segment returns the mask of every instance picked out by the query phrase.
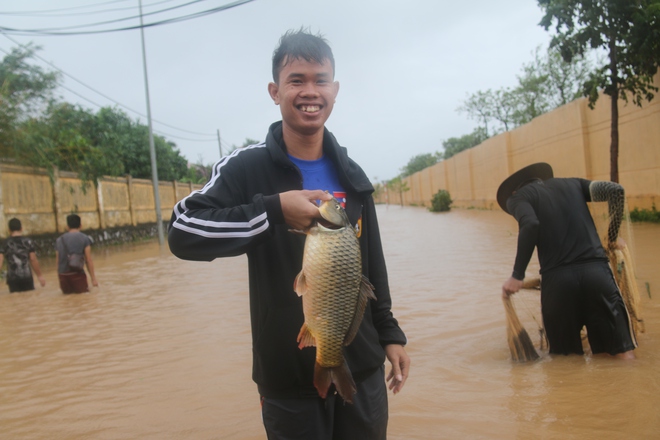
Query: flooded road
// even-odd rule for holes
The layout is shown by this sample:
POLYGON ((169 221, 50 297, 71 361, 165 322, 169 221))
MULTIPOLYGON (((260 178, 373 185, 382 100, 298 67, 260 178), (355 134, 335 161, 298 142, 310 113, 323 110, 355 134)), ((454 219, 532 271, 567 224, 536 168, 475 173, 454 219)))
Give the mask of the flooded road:
MULTIPOLYGON (((251 345, 245 256, 200 263, 181 261, 153 243, 93 250, 100 286, 90 294, 64 296, 59 292, 53 260, 41 259, 48 285, 33 292, 9 295, 4 285, 0 291, 0 439, 264 439, 256 386, 251 380, 251 345)), ((514 219, 499 211, 456 210, 443 214, 431 214, 422 208, 378 206, 395 312, 409 339, 408 352, 413 360, 411 375, 402 393, 390 397, 389 439, 585 439, 658 438, 660 418, 660 225, 634 224, 636 266, 647 333, 640 334, 636 361, 624 362, 598 356, 545 357, 532 364, 515 364, 510 361, 500 287, 511 271, 515 251, 517 228, 514 219)), ((534 341, 538 342, 534 318, 538 313, 538 292, 526 291, 517 296, 516 308, 534 341)), ((527 274, 539 270, 535 258, 527 274)))

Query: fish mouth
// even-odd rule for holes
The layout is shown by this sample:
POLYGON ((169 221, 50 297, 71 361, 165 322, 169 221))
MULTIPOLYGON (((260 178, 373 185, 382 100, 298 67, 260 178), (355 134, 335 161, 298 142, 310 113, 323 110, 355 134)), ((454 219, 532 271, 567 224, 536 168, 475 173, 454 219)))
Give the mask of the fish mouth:
POLYGON ((342 228, 345 226, 333 223, 323 218, 319 218, 321 219, 317 219, 317 225, 326 229, 333 230, 337 230, 342 228))

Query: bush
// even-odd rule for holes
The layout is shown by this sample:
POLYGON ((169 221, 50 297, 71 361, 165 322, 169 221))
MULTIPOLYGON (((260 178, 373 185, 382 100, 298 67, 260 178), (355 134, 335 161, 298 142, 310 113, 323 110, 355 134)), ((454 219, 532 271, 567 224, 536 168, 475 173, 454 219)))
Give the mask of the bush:
POLYGON ((428 209, 432 212, 445 212, 450 210, 450 206, 452 202, 449 192, 447 190, 441 189, 433 196, 431 202, 431 207, 428 209))
POLYGON ((651 210, 645 209, 640 210, 637 208, 630 212, 630 217, 631 221, 636 222, 647 222, 660 223, 660 212, 657 211, 654 205, 651 210))

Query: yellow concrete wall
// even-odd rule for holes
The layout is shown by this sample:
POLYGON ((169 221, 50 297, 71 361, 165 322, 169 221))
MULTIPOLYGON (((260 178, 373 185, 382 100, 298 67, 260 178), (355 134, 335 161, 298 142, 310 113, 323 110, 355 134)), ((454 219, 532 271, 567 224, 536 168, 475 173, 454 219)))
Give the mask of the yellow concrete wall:
POLYGON ((153 188, 150 180, 142 179, 133 179, 132 190, 132 203, 137 224, 152 223, 156 222, 156 215, 153 188))
POLYGON ((172 211, 178 199, 176 199, 175 187, 172 182, 159 182, 159 192, 161 212, 161 217, 166 220, 169 219, 172 214, 172 211))
MULTIPOLYGON (((0 168, 0 238, 8 236, 7 220, 15 217, 21 220, 25 234, 35 235, 64 232, 66 227, 66 216, 72 213, 80 214, 83 229, 100 229, 156 223, 156 216, 153 189, 151 180, 113 177, 98 178, 97 185, 83 181, 74 173, 53 171, 50 175, 46 170, 2 164, 0 168)), ((164 221, 169 220, 174 204, 195 190, 201 189, 203 185, 173 182, 159 182, 159 192, 161 204, 161 214, 164 221)))
POLYGON ((84 229, 100 229, 100 222, 95 185, 88 182, 84 183, 73 173, 61 172, 56 180, 56 189, 58 210, 57 221, 61 232, 66 224, 66 218, 69 214, 76 213, 81 217, 81 222, 84 229))
POLYGON ((448 188, 443 188, 448 190, 453 200, 460 201, 474 200, 472 187, 471 160, 472 152, 471 149, 462 152, 453 157, 446 163, 446 167, 448 184, 448 188))
POLYGON ((99 185, 101 193, 103 211, 103 227, 108 228, 118 227, 132 225, 130 203, 129 189, 126 178, 109 178, 107 177, 99 180, 99 185))
MULTIPOLYGON (((529 123, 508 132, 497 135, 474 147, 406 178, 410 191, 404 195, 404 204, 429 205, 433 195, 440 189, 448 190, 455 207, 497 209, 496 192, 499 185, 510 174, 527 165, 537 162, 547 162, 552 166, 557 177, 581 177, 593 180, 610 180, 610 96, 602 95, 593 109, 589 109, 587 98, 581 98, 536 118, 529 123)), ((649 103, 645 102, 641 108, 619 100, 619 180, 626 190, 629 208, 650 209, 654 206, 660 210, 660 97, 649 103)), ((660 72, 655 78, 655 84, 660 84, 660 72)), ((384 202, 382 195, 377 201, 384 202)), ((393 203, 391 193, 389 203, 393 203)))
POLYGON ((178 183, 176 187, 176 192, 177 200, 181 200, 197 188, 200 188, 200 186, 196 186, 194 189, 192 184, 184 183, 178 183))
MULTIPOLYGON (((491 138, 470 150, 472 157, 471 171, 473 192, 472 197, 467 204, 473 206, 480 208, 492 208, 491 188, 500 183, 499 176, 494 170, 502 170, 507 168, 508 154, 507 149, 510 137, 506 135, 491 138)), ((467 200, 461 200, 464 204, 467 200)), ((453 196, 450 191, 450 196, 453 196)))
POLYGON ((441 162, 430 168, 430 170, 432 181, 431 190, 431 197, 437 192, 437 188, 447 188, 447 175, 445 167, 446 166, 446 162, 441 162))
POLYGON ((433 173, 430 167, 419 173, 419 181, 420 189, 419 193, 420 201, 420 205, 426 206, 430 206, 430 201, 433 195, 433 173))
POLYGON ((1 203, 3 209, 0 209, 0 235, 3 237, 7 236, 7 221, 14 217, 21 220, 24 230, 37 234, 45 233, 55 230, 56 224, 54 209, 53 192, 50 178, 44 170, 33 170, 29 173, 25 173, 25 168, 7 165, 3 165, 0 169, 1 203))

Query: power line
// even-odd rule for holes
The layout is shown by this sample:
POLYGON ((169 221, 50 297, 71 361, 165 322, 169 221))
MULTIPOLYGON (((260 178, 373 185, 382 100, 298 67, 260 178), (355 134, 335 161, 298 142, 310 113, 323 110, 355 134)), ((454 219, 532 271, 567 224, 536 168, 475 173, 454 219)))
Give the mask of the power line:
POLYGON ((0 31, 11 34, 26 36, 62 36, 85 35, 98 34, 116 32, 152 27, 180 22, 212 14, 226 10, 254 1, 255 0, 239 0, 234 2, 218 7, 203 11, 198 12, 191 14, 141 25, 132 26, 121 28, 91 31, 65 32, 58 32, 23 29, 17 29, 0 26, 0 31))
MULTIPOLYGON (((225 10, 251 2, 252 0, 240 0, 229 4, 196 13, 135 27, 125 28, 127 30, 179 22, 207 15, 225 10)), ((38 55, 34 54, 35 57, 56 69, 58 71, 92 91, 118 105, 142 117, 147 117, 143 114, 109 97, 74 77, 38 55)), ((152 119, 153 121, 176 130, 192 134, 203 136, 213 136, 215 139, 192 139, 170 134, 165 132, 157 131, 159 134, 183 140, 194 142, 217 142, 217 138, 213 134, 196 132, 176 127, 163 122, 152 119)), ((103 106, 80 94, 58 82, 59 86, 90 103, 102 109, 103 106)), ((7 34, 12 32, 6 30, 7 28, 0 27, 0 32, 11 41, 25 48, 25 46, 10 38, 7 34)), ((122 30, 121 29, 91 32, 67 33, 73 35, 93 33, 112 32, 122 30)), ((220 144, 228 150, 231 148, 221 139, 220 144)), ((96 6, 105 4, 120 3, 121 0, 117 1, 96 4, 96 6)), ((176 7, 176 8, 196 3, 203 0, 198 0, 182 5, 176 7)), ((152 6, 170 1, 170 0, 150 4, 152 6)), ((156 13, 165 11, 165 10, 154 12, 156 13)), ((57 34, 58 35, 65 35, 65 33, 57 34)))
MULTIPOLYGON (((35 29, 23 30, 26 32, 36 32, 59 31, 63 30, 76 29, 88 27, 98 26, 136 19, 140 18, 140 15, 135 15, 127 17, 95 23, 78 25, 56 28, 51 28, 35 29)), ((193 0, 193 1, 183 4, 164 9, 143 14, 143 16, 154 15, 161 13, 166 12, 195 4, 207 0, 193 0)))
MULTIPOLYGON (((88 85, 64 71, 52 63, 36 54, 33 54, 34 57, 49 65, 58 71, 92 91, 118 105, 142 117, 147 117, 144 114, 125 105, 88 85)), ((214 134, 197 132, 179 128, 152 118, 153 121, 165 126, 184 132, 197 135, 213 137, 215 139, 216 135, 214 134)), ((80 95, 58 82, 58 85, 101 108, 104 107, 80 95)), ((0 31, 7 39, 20 46, 25 48, 25 46, 7 35, 4 32, 0 31)))
MULTIPOLYGON (((186 138, 159 130, 154 130, 154 132, 164 137, 168 137, 176 139, 194 142, 217 143, 217 138, 215 134, 213 139, 196 139, 186 138)), ((58 81, 58 86, 66 90, 91 104, 101 108, 105 107, 104 106, 79 93, 59 82, 58 81)), ((170 125, 151 119, 155 122, 182 131, 187 131, 170 125)), ((221 140, 221 145, 227 149, 231 148, 225 142, 221 140)), ((136 111, 124 106, 126 108, 142 116, 145 116, 136 111)), ((6 54, 10 54, 5 50, 0 47, 0 50, 6 54)), ((102 93, 101 96, 106 97, 102 93)), ((197 132, 189 132, 194 134, 197 132)))
MULTIPOLYGON (((19 11, 5 12, 0 12, 0 15, 5 15, 31 17, 63 17, 85 15, 95 15, 110 12, 114 12, 126 10, 135 10, 135 6, 84 12, 64 13, 57 13, 72 10, 81 9, 85 9, 96 6, 102 6, 108 4, 124 2, 128 0, 117 0, 109 2, 90 5, 85 5, 73 7, 50 10, 19 11)), ((170 2, 175 0, 163 0, 143 6, 146 8, 152 7, 161 4, 170 2)))
MULTIPOLYGON (((155 133, 165 136, 182 140, 197 142, 217 142, 217 139, 202 140, 200 139, 190 139, 181 137, 157 130, 154 130, 155 133)), ((104 106, 86 97, 66 86, 62 84, 58 84, 59 86, 82 99, 102 109, 104 106)))
POLYGON ((76 6, 65 8, 55 9, 51 10, 33 11, 4 12, 0 12, 1 15, 10 15, 27 13, 50 12, 58 12, 62 11, 71 10, 81 9, 98 6, 102 6, 107 4, 122 3, 128 0, 115 0, 106 2, 89 5, 76 6))

